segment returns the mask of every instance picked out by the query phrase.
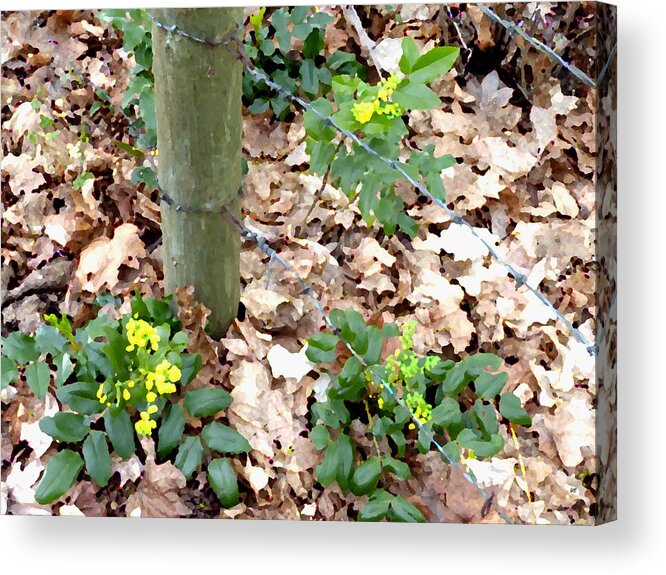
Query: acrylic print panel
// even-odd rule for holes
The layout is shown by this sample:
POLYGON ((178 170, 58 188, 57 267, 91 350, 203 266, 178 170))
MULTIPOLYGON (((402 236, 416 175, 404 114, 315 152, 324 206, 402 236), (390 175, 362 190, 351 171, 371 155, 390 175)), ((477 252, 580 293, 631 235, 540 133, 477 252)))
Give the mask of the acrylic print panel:
POLYGON ((615 519, 616 342, 615 9, 603 3, 527 3, 365 6, 7 12, 2 14, 2 198, 3 202, 2 509, 7 514, 151 517, 593 525, 615 519))

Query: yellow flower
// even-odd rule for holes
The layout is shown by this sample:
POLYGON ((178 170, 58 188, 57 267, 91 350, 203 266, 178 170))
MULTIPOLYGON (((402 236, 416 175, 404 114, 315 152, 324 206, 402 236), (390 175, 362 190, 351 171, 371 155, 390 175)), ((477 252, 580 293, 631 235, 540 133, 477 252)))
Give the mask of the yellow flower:
POLYGON ((146 401, 150 403, 152 403, 156 400, 157 396, 154 392, 148 392, 146 396, 146 401))
POLYGON ((359 123, 364 124, 369 122, 376 109, 374 102, 356 102, 352 108, 352 113, 354 117, 359 123))
MULTIPOLYGON (((412 392, 407 395, 405 399, 405 403, 417 420, 422 424, 428 423, 432 416, 432 406, 427 403, 423 395, 417 392, 412 392)), ((413 430, 413 427, 409 428, 413 430)))
POLYGON ((104 384, 100 384, 96 393, 96 396, 101 404, 103 405, 107 403, 107 398, 108 400, 107 394, 104 393, 104 384))
POLYGON ((380 397, 378 400, 378 406, 381 410, 383 408, 384 402, 383 398, 380 397))
POLYGON ((173 365, 168 369, 168 373, 167 373, 169 381, 173 382, 175 383, 180 381, 182 375, 180 370, 177 366, 173 365))
POLYGON ((128 346, 126 346, 126 350, 131 352, 136 348, 145 348, 149 345, 152 350, 156 351, 159 346, 160 338, 155 327, 143 320, 132 318, 128 321, 126 329, 127 333, 128 346))
POLYGON ((129 401, 131 397, 129 390, 125 389, 123 391, 123 397, 125 401, 129 401))
POLYGON ((148 414, 153 414, 157 412, 158 411, 158 407, 157 406, 153 404, 154 405, 149 405, 147 409, 148 414))
POLYGON ((173 383, 169 382, 162 382, 158 381, 156 384, 156 388, 159 394, 162 395, 174 393, 176 391, 176 387, 173 383))
POLYGON ((145 387, 148 392, 152 392, 154 386, 158 394, 163 395, 176 392, 176 387, 173 383, 180 381, 182 374, 179 368, 165 359, 158 364, 154 372, 143 372, 145 375, 145 387))
POLYGON ((137 434, 140 435, 147 436, 151 435, 152 431, 156 426, 156 422, 149 419, 149 415, 145 412, 141 412, 141 419, 135 423, 135 429, 137 434))

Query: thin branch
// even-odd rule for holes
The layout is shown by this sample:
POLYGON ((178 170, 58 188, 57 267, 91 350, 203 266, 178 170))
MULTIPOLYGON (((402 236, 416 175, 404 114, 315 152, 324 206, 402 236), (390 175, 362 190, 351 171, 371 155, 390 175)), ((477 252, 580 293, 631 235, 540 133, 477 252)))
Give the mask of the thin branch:
POLYGON ((363 27, 362 23, 354 6, 352 5, 342 5, 342 11, 343 15, 348 23, 353 27, 357 34, 361 48, 367 52, 374 66, 377 70, 380 76, 384 70, 374 53, 377 45, 376 42, 371 39, 363 27))
MULTIPOLYGON (((315 194, 311 205, 301 224, 302 228, 304 229, 311 214, 315 206, 319 201, 322 194, 327 184, 331 169, 332 164, 329 164, 327 167, 322 180, 322 184, 315 194)), ((344 142, 345 141, 341 140, 335 150, 334 157, 335 157, 341 148, 344 142)))

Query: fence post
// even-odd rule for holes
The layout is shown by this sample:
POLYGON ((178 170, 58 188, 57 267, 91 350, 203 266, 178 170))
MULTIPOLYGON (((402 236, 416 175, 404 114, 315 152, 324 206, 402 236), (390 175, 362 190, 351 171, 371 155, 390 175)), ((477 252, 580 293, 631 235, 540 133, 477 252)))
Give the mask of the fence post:
POLYGON ((157 9, 150 11, 154 20, 152 31, 153 41, 159 175, 161 188, 171 201, 161 202, 165 293, 173 293, 179 286, 194 285, 196 299, 211 309, 211 336, 222 337, 237 313, 240 295, 239 257, 241 240, 220 212, 225 205, 238 216, 240 208, 242 118, 241 113, 242 65, 224 45, 215 45, 234 32, 242 21, 243 11, 238 8, 208 8, 204 9, 157 9), (194 37, 209 40, 210 45, 164 29, 174 26, 194 37))

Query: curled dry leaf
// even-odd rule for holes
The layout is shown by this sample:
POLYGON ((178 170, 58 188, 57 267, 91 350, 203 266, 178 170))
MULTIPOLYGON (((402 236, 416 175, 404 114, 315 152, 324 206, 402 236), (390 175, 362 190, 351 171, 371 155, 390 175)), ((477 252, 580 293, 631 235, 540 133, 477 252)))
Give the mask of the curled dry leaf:
POLYGON ((192 512, 181 497, 181 493, 186 484, 186 480, 181 471, 170 462, 156 465, 152 440, 145 440, 141 443, 147 453, 143 477, 136 491, 128 499, 126 507, 126 515, 134 517, 179 517, 190 516, 192 512))
POLYGON ((113 238, 101 237, 94 240, 83 250, 75 276, 84 290, 91 292, 99 292, 104 286, 111 290, 118 283, 120 267, 124 265, 135 269, 139 269, 139 259, 146 256, 145 246, 139 237, 139 230, 134 224, 123 224, 114 230, 113 238))

